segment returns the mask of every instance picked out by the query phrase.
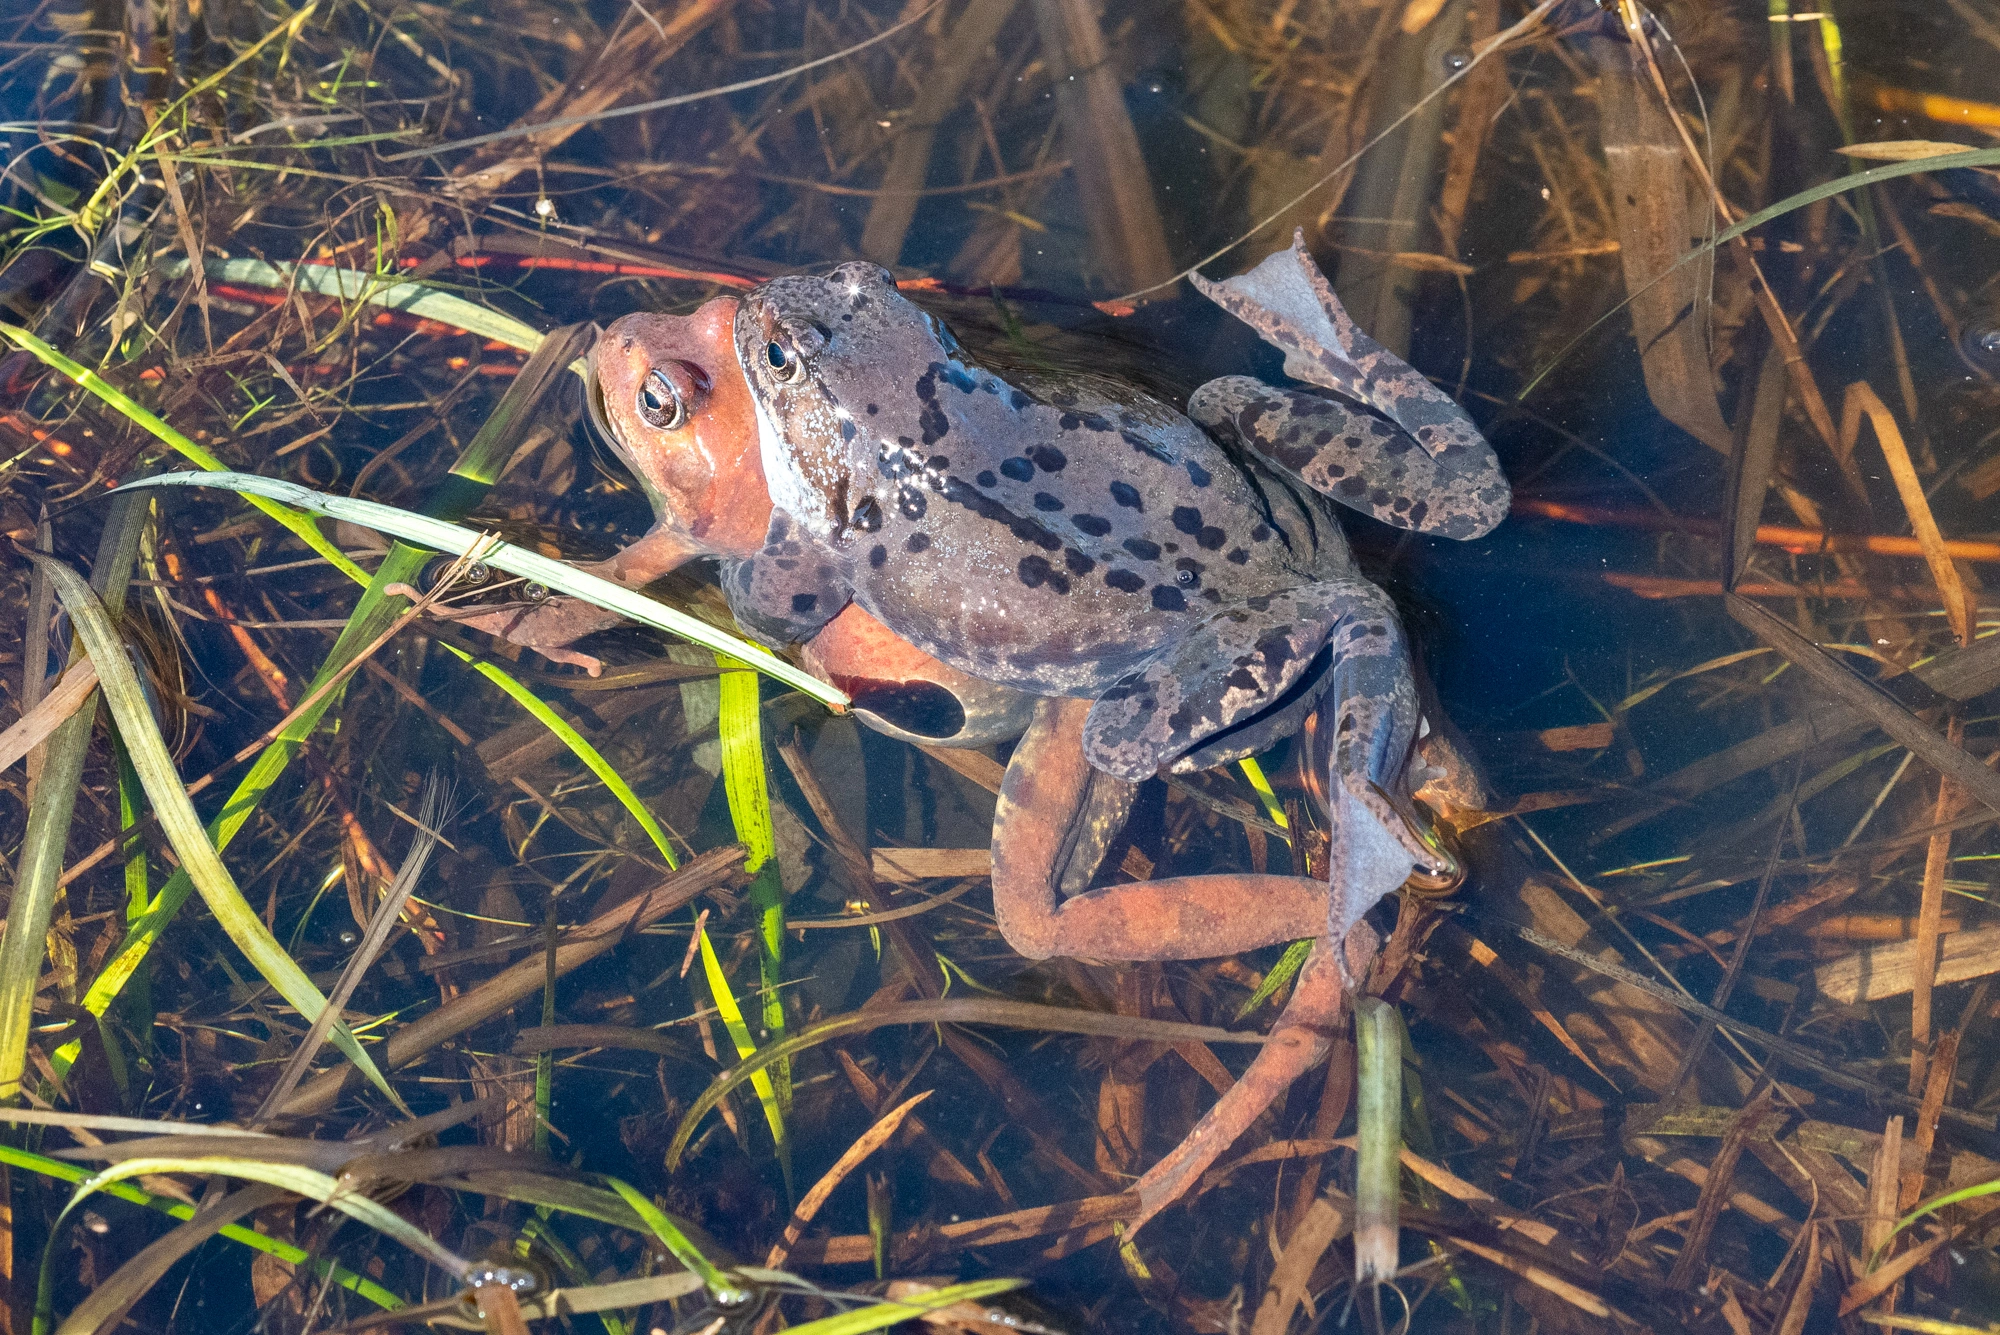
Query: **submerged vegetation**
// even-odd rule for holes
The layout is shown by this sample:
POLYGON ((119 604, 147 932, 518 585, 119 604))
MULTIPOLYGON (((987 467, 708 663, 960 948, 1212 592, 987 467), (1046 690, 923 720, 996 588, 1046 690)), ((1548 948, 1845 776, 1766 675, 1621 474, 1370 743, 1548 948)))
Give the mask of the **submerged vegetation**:
MULTIPOLYGON (((1999 23, 1972 0, 1793 8, 1784 1, 1487 0, 913 0, 907 4, 44 0, 0 16, 0 529, 0 762, 0 1331, 376 1329, 393 1317, 510 1332, 542 1319, 626 1331, 1161 1330, 1717 1331, 1990 1330, 2000 1319, 2000 941, 1992 572, 2000 485, 1999 23), (681 313, 776 274, 862 256, 884 264, 997 365, 1134 380, 1172 398, 1205 376, 1277 363, 1184 295, 1183 270, 1238 273, 1300 228, 1361 325, 1464 402, 1497 445, 1517 495, 1511 522, 1467 549, 1350 524, 1362 565, 1398 597, 1448 717, 1486 764, 1490 812, 1456 833, 1474 875, 1451 896, 1408 891, 1376 914, 1387 943, 1331 1052, 1168 1211, 1130 1236, 1130 1187, 1236 1078, 1290 989, 1303 949, 1168 965, 1020 960, 998 936, 985 887, 999 759, 870 734, 797 666, 741 642, 702 566, 619 597, 634 623, 591 640, 601 674, 546 660, 465 625, 468 614, 565 590, 652 523, 646 492, 593 436, 576 363, 602 324, 636 309, 681 313), (122 485, 200 469, 225 486, 122 485)), ((1150 784, 1108 863, 1119 877, 1306 867, 1321 819, 1294 745, 1246 766, 1150 784)))

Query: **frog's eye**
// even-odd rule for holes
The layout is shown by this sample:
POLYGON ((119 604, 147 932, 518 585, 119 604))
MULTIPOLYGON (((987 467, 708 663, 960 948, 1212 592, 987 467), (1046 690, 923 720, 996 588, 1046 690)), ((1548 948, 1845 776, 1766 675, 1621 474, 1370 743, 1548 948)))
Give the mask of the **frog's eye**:
POLYGON ((688 406, 680 389, 667 374, 657 368, 650 371, 637 392, 636 409, 638 416, 648 425, 657 429, 674 430, 685 424, 689 415, 688 406))
POLYGON ((804 370, 804 359, 784 342, 772 341, 767 344, 766 357, 769 364, 780 380, 789 383, 798 381, 804 370))

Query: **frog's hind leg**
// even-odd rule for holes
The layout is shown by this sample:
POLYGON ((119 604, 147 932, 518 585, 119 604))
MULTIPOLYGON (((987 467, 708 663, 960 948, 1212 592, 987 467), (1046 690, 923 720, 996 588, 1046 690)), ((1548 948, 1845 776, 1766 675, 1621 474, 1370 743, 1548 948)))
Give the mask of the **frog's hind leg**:
POLYGON ((1257 598, 1204 620, 1159 658, 1107 690, 1090 712, 1082 743, 1091 764, 1131 779, 1167 767, 1180 771, 1210 768, 1262 750, 1295 730, 1309 710, 1323 710, 1332 835, 1330 893, 1325 931, 1339 942, 1375 903, 1398 888, 1414 870, 1443 875, 1454 864, 1429 838, 1410 798, 1418 776, 1412 763, 1421 714, 1409 654, 1393 605, 1377 587, 1357 579, 1325 582, 1257 598))
POLYGON ((1327 887, 1310 878, 1251 874, 1191 876, 1109 886, 1062 898, 1060 892, 1084 883, 1123 823, 1134 784, 1096 770, 1085 758, 1081 739, 1090 701, 1052 697, 1038 702, 1034 720, 1009 761, 996 812, 991 863, 995 910, 1001 933, 1017 952, 1034 960, 1063 955, 1122 961, 1192 959, 1234 954, 1320 934, 1328 918, 1327 887))
POLYGON ((1325 392, 1275 387, 1250 377, 1230 376, 1203 383, 1189 401, 1189 416, 1217 438, 1258 455, 1332 500, 1393 526, 1463 540, 1485 535, 1506 516, 1512 496, 1499 468, 1459 470, 1447 466, 1420 447, 1416 439, 1391 422, 1357 411, 1325 392))
POLYGON ((1224 1150, 1234 1143, 1295 1080, 1323 1060, 1339 1024, 1348 993, 1342 978, 1362 971, 1379 944, 1364 924, 1346 941, 1347 962, 1337 962, 1327 937, 1319 940, 1299 973, 1290 999, 1250 1066, 1175 1148, 1153 1166, 1134 1185, 1140 1199, 1140 1209, 1127 1225, 1127 1237, 1186 1192, 1224 1150))
MULTIPOLYGON (((1356 327, 1307 251, 1300 231, 1290 249, 1271 255, 1250 272, 1216 284, 1195 276, 1196 288, 1286 353, 1285 374, 1339 393, 1373 408, 1406 433, 1442 476, 1461 479, 1480 500, 1449 535, 1456 537, 1478 537, 1505 515, 1509 490, 1491 447, 1462 409, 1418 372, 1356 327)), ((1206 385, 1190 406, 1190 414, 1205 425, 1225 415, 1224 406, 1202 402, 1206 385)), ((1261 453, 1260 435, 1244 442, 1261 453)), ((1426 497, 1420 492, 1409 496, 1413 503, 1426 497)), ((1424 527, 1384 516, 1389 522, 1424 527)), ((1444 527, 1426 527, 1426 531, 1446 532, 1444 527)))

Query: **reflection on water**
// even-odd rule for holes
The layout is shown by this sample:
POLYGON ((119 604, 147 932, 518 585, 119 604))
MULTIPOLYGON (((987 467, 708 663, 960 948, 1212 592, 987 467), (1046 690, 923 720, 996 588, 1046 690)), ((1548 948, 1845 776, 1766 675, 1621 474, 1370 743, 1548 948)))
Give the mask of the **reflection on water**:
MULTIPOLYGON (((2000 118, 2000 21, 1984 4, 1541 6, 1474 0, 849 5, 537 4, 38 6, 3 17, 7 315, 231 466, 464 520, 575 561, 601 561, 645 535, 679 483, 633 476, 566 373, 494 414, 525 358, 492 328, 326 294, 313 267, 426 283, 541 330, 646 311, 680 316, 774 276, 861 258, 889 266, 982 362, 1030 383, 1136 384, 1174 404, 1219 374, 1285 381, 1282 358, 1177 280, 1240 273, 1300 230, 1358 324, 1465 406, 1495 445, 1517 497, 1512 519, 1478 543, 1447 543, 1342 512, 1361 569, 1393 595, 1420 657, 1439 736, 1477 763, 1492 818, 1451 821, 1473 876, 1449 897, 1402 896, 1369 919, 1388 943, 1370 982, 1405 1024, 1400 1290, 1419 1330, 1824 1329, 1880 1297, 1870 1266, 1902 1256, 1895 1310, 1978 1325, 1998 1318, 1980 1200, 1891 1235, 1892 1221, 1944 1190, 1997 1179, 1992 916, 1992 602, 2000 189, 1982 157, 1922 171, 1898 163, 1985 147, 2000 118), (1789 208, 1709 251, 1705 239, 1784 199, 1789 208)), ((1119 1197, 1243 1074, 1255 1047, 1168 1030, 1041 1032, 910 1008, 981 1000, 1265 1033, 1292 992, 1284 946, 1195 962, 1024 961, 995 929, 987 857, 1005 748, 924 752, 764 683, 760 707, 703 652, 627 626, 582 641, 601 677, 496 640, 495 619, 404 628, 355 676, 225 850, 243 899, 322 990, 332 988, 399 857, 425 775, 455 774, 462 807, 390 946, 348 1003, 372 1050, 516 975, 506 998, 408 1050, 393 1086, 416 1114, 489 1095, 503 1101, 442 1140, 535 1153, 634 1184, 736 1262, 763 1263, 804 1194, 881 1114, 932 1091, 799 1225, 783 1264, 832 1288, 912 1276, 1033 1278, 1012 1319, 1057 1329, 1292 1330, 1350 1322, 1357 1091, 1350 1029, 1170 1208, 1121 1248, 1119 1197), (497 664, 589 741, 680 860, 751 830, 760 765, 776 869, 627 925, 665 858, 615 792, 463 655, 497 664), (883 1010, 897 1023, 853 1023, 689 1116, 740 1050, 883 1010), (538 969, 591 921, 619 943, 544 990, 538 969), (762 745, 725 757, 723 721, 757 716, 762 745)), ((214 492, 172 491, 100 555, 109 483, 186 463, 165 445, 18 350, 0 364, 5 529, 117 584, 162 730, 202 818, 215 818, 259 737, 305 697, 355 603, 350 584, 267 519, 214 492)), ((30 817, 56 751, 4 773, 11 938, 46 942, 26 1045, 0 1013, 0 1061, 58 1108, 204 1121, 250 1117, 305 1031, 197 901, 178 913, 121 988, 104 981, 134 920, 188 860, 146 827, 129 862, 105 842, 151 809, 133 770, 83 735, 73 815, 30 817)), ((1285 742, 1258 758, 1268 798, 1236 767, 1142 785, 1098 884, 1228 871, 1304 872, 1328 817, 1285 742)), ((643 1234, 517 1201, 458 1161, 390 1206, 463 1255, 520 1253, 575 1286, 647 1271, 643 1234)), ((216 1243, 197 1286, 152 1283, 141 1320, 325 1328, 371 1310, 363 1297, 216 1243)), ((127 1204, 106 1231, 55 1223, 60 1188, 23 1160, 12 1177, 16 1282, 52 1246, 55 1310, 69 1311, 159 1231, 127 1204)), ((249 1219, 414 1301, 453 1287, 374 1234, 275 1203, 249 1219)), ((15 561, 6 684, 25 710, 61 661, 70 626, 15 561)), ((290 1130, 332 1142, 391 1113, 359 1079, 290 1130)), ((656 597, 727 624, 712 559, 653 583, 656 597)), ((331 523, 325 534, 372 571, 387 540, 331 523)), ((518 599, 497 579, 454 599, 518 599)))

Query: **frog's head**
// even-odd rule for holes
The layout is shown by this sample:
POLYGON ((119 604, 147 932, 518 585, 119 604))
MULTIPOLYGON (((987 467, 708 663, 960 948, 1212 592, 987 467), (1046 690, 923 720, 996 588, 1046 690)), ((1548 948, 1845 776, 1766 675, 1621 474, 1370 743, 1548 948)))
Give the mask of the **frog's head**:
POLYGON ((708 303, 688 317, 636 312, 610 325, 592 353, 587 399, 594 422, 645 491, 656 516, 655 542, 674 539, 685 550, 682 561, 698 555, 749 556, 760 548, 770 521, 771 506, 759 454, 755 407, 735 361, 731 333, 738 302, 725 297, 708 303))
POLYGON ((857 262, 840 265, 825 276, 795 276, 770 281, 745 296, 735 322, 736 355, 756 404, 766 473, 773 501, 799 519, 814 536, 824 540, 848 528, 853 477, 873 475, 873 466, 857 467, 879 441, 923 435, 929 444, 944 427, 934 406, 924 401, 918 384, 934 364, 959 358, 959 347, 939 322, 901 295, 890 272, 875 265, 857 262))

